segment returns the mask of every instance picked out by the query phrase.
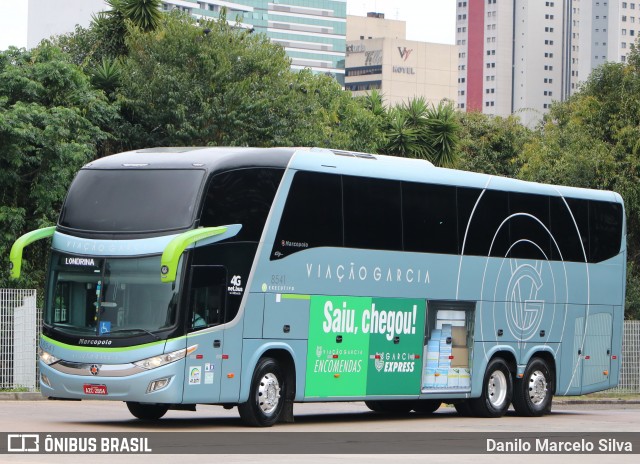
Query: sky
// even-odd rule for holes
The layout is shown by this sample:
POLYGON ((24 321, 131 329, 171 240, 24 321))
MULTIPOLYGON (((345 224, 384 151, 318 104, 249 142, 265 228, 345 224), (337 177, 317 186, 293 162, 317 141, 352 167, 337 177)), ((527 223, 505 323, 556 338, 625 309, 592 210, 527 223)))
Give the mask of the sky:
POLYGON ((407 33, 407 39, 428 42, 451 44, 455 44, 456 20, 456 0, 347 0, 347 15, 366 16, 366 12, 375 12, 384 13, 386 19, 396 19, 406 21, 407 33))
MULTIPOLYGON (((404 20, 407 24, 407 39, 438 43, 455 44, 456 10, 456 0, 347 0, 347 14, 365 16, 367 12, 375 12, 384 13, 386 18, 404 20)), ((3 12, 0 16, 0 50, 4 50, 10 45, 27 46, 25 37, 26 31, 26 23, 17 19, 26 16, 26 2, 22 0, 0 0, 0 6, 3 12)), ((98 0, 86 1, 87 5, 93 3, 102 3, 98 0)))

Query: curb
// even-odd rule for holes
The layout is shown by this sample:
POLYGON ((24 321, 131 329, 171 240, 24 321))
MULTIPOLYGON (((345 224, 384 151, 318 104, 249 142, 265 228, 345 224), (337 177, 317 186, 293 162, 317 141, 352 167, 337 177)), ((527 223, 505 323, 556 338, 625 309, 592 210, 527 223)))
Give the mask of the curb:
POLYGON ((0 401, 34 401, 47 400, 40 392, 0 392, 0 401))
POLYGON ((566 400, 553 398, 553 404, 562 405, 576 405, 587 404, 620 405, 635 405, 640 404, 640 399, 631 399, 627 400, 621 399, 576 399, 566 400))

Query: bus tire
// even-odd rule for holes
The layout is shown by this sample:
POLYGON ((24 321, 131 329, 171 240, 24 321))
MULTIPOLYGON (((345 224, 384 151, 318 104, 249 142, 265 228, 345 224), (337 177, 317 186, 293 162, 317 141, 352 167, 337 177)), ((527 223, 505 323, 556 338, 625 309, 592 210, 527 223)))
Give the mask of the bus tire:
POLYGON ((413 402, 406 400, 368 400, 370 401, 365 401, 365 405, 371 410, 375 412, 391 414, 405 414, 410 412, 413 408, 413 402))
POLYGON ((428 415, 432 414, 441 406, 442 402, 439 400, 418 400, 413 403, 413 409, 416 413, 428 415))
POLYGON ((497 357, 491 360, 487 366, 484 376, 481 396, 478 398, 473 398, 469 400, 471 408, 475 416, 493 418, 503 416, 507 411, 511 403, 513 392, 513 381, 511 373, 507 364, 502 358, 497 357))
POLYGON ((281 367, 275 359, 268 357, 260 359, 255 368, 250 387, 249 400, 238 405, 238 410, 241 418, 245 425, 257 427, 270 427, 279 421, 284 406, 286 395, 286 386, 283 373, 281 367))
POLYGON ((550 413, 554 388, 554 380, 552 372, 545 360, 541 358, 532 358, 525 369, 523 379, 516 380, 514 388, 513 406, 516 412, 519 416, 530 417, 536 417, 550 413))
POLYGON ((127 407, 133 416, 141 420, 154 421, 159 419, 165 415, 168 410, 169 405, 163 404, 141 403, 137 402, 126 402, 127 407))

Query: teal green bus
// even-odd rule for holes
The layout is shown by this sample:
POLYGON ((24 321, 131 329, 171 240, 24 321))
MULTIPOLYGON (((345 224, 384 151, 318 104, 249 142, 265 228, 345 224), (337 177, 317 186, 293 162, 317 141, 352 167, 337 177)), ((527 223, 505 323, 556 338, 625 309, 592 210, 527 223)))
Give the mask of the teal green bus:
POLYGON ((16 240, 11 253, 12 276, 20 276, 23 247, 36 240, 51 238, 39 362, 40 390, 45 397, 61 400, 123 401, 137 419, 158 420, 169 410, 194 410, 201 404, 236 408, 245 424, 259 427, 293 421, 295 402, 361 401, 378 413, 432 414, 445 402, 464 415, 500 418, 511 405, 519 416, 539 416, 549 413, 554 395, 579 395, 615 387, 619 379, 625 291, 626 239, 624 204, 615 192, 547 185, 435 167, 430 162, 323 148, 149 148, 105 157, 84 165, 72 182, 55 226, 31 232, 16 240))

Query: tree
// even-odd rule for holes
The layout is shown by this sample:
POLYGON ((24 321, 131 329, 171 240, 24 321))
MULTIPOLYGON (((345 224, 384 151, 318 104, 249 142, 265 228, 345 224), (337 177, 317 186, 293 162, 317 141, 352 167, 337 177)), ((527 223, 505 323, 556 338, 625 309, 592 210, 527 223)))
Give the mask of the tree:
POLYGON ((220 20, 198 25, 192 18, 182 14, 174 13, 163 17, 162 24, 154 31, 146 33, 139 29, 130 27, 127 40, 129 51, 123 62, 121 83, 118 99, 128 120, 139 129, 132 135, 131 146, 196 145, 272 146, 318 145, 345 148, 369 148, 376 144, 369 142, 376 134, 376 119, 357 101, 351 100, 335 81, 327 76, 313 74, 309 71, 293 72, 290 68, 290 61, 281 47, 271 43, 267 37, 228 24, 222 14, 220 20))
MULTIPOLYGON (((110 137, 107 132, 117 119, 117 114, 101 93, 92 88, 86 75, 57 49, 46 43, 31 51, 23 51, 13 48, 0 53, 0 231, 0 254, 7 257, 12 241, 27 231, 54 224, 69 184, 78 169, 97 155, 100 145, 110 137)), ((25 262, 25 271, 19 285, 41 288, 47 247, 43 244, 37 244, 26 251, 28 258, 25 262)), ((0 287, 8 286, 6 267, 0 269, 0 287)))
POLYGON ((452 104, 448 102, 441 102, 436 106, 429 106, 423 97, 418 97, 391 108, 388 112, 388 116, 382 119, 384 123, 385 142, 379 147, 380 151, 387 154, 398 156, 427 159, 438 166, 452 166, 455 162, 456 149, 458 141, 458 124, 452 104))
POLYGON ((459 136, 457 168, 482 173, 512 177, 516 176, 520 167, 520 155, 526 142, 533 136, 532 132, 520 123, 519 119, 514 116, 504 117, 486 115, 478 112, 471 112, 458 114, 460 130, 459 136))

